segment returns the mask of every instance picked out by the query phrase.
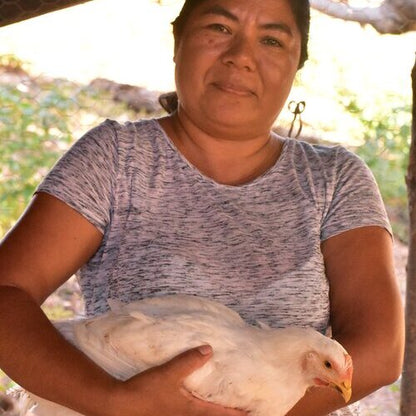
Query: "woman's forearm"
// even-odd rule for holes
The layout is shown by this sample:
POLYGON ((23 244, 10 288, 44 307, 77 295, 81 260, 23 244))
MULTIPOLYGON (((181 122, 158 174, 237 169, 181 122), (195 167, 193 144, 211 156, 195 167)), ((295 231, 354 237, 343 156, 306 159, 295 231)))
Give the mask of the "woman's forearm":
POLYGON ((0 361, 0 367, 13 379, 27 390, 37 395, 71 408, 86 415, 96 416, 103 416, 110 408, 109 403, 111 387, 118 382, 90 360, 81 352, 67 342, 53 326, 33 299, 21 289, 5 286, 0 286, 0 361))
MULTIPOLYGON (((404 340, 404 316, 401 298, 394 272, 391 236, 381 227, 361 227, 330 238, 322 244, 322 252, 324 256, 326 272, 330 286, 330 302, 331 306, 330 321, 334 338, 341 343, 352 357, 354 370, 353 374, 351 403, 358 400, 385 385, 390 384, 399 377, 403 360, 404 340)), ((341 397, 325 389, 316 389, 299 402, 289 414, 291 416, 323 416, 340 407, 345 406, 341 397)))

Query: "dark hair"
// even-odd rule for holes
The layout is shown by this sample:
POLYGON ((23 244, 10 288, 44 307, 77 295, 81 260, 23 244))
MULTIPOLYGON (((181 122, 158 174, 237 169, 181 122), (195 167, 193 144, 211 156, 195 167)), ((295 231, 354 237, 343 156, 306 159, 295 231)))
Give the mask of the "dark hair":
MULTIPOLYGON (((302 68, 308 57, 308 45, 310 22, 310 9, 309 0, 286 0, 288 1, 294 15, 296 23, 301 35, 301 53, 298 68, 302 68)), ((196 7, 201 4, 204 0, 186 0, 181 11, 177 18, 172 23, 174 36, 176 41, 180 39, 189 16, 196 7)))

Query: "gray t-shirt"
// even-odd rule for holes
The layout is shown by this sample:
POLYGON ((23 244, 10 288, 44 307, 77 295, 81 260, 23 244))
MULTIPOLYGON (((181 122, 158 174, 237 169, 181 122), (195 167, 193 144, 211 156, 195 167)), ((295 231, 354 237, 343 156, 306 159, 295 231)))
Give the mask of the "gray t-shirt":
MULTIPOLYGON (((221 302, 234 309, 249 322, 259 320, 275 327, 294 326, 310 326, 324 333, 329 325, 329 288, 320 247, 322 241, 350 229, 370 225, 383 227, 391 232, 387 216, 372 174, 359 158, 342 147, 315 146, 292 139, 285 139, 281 156, 273 167, 252 182, 239 186, 221 185, 203 175, 182 156, 155 119, 123 124, 107 120, 77 141, 55 166, 37 189, 58 197, 79 212, 103 233, 102 244, 94 256, 78 272, 88 316, 108 310, 107 299, 116 298, 126 302, 145 297, 178 293, 205 296, 221 302)), ((353 405, 350 410, 338 411, 337 415, 359 414, 353 405)))

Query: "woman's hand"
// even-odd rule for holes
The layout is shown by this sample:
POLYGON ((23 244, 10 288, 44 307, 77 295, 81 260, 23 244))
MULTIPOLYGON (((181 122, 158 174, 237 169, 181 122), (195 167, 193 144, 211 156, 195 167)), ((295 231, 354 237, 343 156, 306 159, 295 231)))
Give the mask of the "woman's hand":
POLYGON ((212 349, 207 345, 184 352, 163 365, 152 368, 120 384, 111 401, 111 415, 157 416, 161 415, 178 416, 247 416, 246 412, 239 410, 227 408, 198 399, 185 389, 184 381, 187 376, 205 364, 212 357, 212 349))

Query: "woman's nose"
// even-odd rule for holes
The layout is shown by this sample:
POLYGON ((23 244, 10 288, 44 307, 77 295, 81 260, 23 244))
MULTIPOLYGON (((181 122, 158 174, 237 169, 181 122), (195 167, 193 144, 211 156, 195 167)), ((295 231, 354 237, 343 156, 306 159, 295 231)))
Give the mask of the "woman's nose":
POLYGON ((256 63, 255 52, 254 48, 253 41, 246 36, 242 35, 235 35, 230 41, 227 49, 223 55, 223 63, 230 66, 234 66, 239 69, 243 69, 248 71, 252 71, 256 69, 256 63))

